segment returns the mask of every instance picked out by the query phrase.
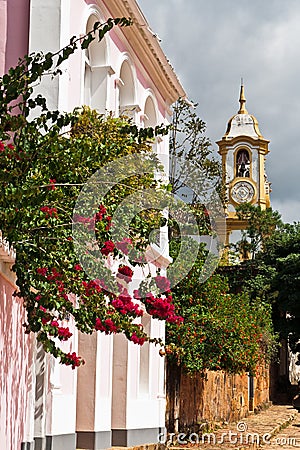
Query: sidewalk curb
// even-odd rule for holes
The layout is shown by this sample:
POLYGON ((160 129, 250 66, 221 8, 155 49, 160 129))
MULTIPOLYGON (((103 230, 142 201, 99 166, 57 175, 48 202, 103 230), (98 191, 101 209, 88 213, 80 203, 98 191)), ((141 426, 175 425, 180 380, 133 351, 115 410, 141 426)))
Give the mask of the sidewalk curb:
POLYGON ((270 433, 272 437, 277 434, 283 429, 290 425, 290 423, 291 423, 295 420, 297 412, 296 410, 292 410, 296 412, 291 412, 291 413, 290 417, 281 423, 278 424, 270 433))

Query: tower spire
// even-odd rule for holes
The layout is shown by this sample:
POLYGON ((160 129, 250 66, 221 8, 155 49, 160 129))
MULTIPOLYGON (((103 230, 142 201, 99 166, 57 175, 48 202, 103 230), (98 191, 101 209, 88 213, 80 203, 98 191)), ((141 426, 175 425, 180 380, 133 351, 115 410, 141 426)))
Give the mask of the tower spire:
POLYGON ((245 107, 246 100, 245 97, 244 92, 243 77, 242 79, 241 77, 240 99, 239 97, 240 108, 238 112, 238 114, 248 114, 248 112, 246 108, 245 107))

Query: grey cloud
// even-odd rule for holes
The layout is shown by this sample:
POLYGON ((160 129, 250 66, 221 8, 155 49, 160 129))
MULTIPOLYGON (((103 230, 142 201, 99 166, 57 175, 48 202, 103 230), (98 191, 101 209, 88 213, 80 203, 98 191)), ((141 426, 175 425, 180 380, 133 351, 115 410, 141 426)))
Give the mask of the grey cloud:
POLYGON ((273 184, 272 203, 280 206, 284 220, 300 220, 300 178, 299 174, 300 160, 300 30, 300 0, 269 0, 265 2, 258 0, 225 0, 138 0, 140 6, 154 31, 162 38, 162 47, 170 60, 188 95, 192 100, 199 103, 198 113, 207 122, 207 134, 213 142, 221 138, 225 130, 228 119, 237 112, 240 77, 244 77, 248 110, 258 118, 262 134, 270 141, 270 153, 267 158, 267 167, 268 175, 273 184))

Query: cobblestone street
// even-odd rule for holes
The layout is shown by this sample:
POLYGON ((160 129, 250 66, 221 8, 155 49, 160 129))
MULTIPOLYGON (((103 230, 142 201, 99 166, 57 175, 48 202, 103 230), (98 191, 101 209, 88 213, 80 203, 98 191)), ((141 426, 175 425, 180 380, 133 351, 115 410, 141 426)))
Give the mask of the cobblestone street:
POLYGON ((300 448, 300 414, 291 406, 274 405, 258 414, 252 414, 246 418, 237 423, 231 423, 215 431, 211 431, 199 436, 192 434, 185 437, 180 436, 182 445, 173 448, 180 448, 181 450, 185 447, 212 450, 225 450, 230 449, 235 450, 265 448, 271 450, 290 449, 300 448))
POLYGON ((271 450, 287 449, 291 450, 296 448, 300 448, 300 414, 298 414, 298 418, 296 415, 296 420, 291 423, 287 428, 277 434, 273 439, 271 445, 267 447, 271 450))

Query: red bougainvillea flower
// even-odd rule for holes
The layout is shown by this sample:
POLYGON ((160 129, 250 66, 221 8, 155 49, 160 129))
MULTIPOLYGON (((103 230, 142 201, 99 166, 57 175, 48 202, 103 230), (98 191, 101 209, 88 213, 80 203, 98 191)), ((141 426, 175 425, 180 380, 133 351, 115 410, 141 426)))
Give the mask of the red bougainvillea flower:
POLYGON ((43 325, 45 325, 50 321, 50 317, 42 317, 42 319, 41 320, 43 325))
POLYGON ((132 280, 133 272, 131 268, 127 266, 123 265, 118 267, 118 272, 117 276, 122 279, 126 281, 127 282, 131 282, 132 280))
POLYGON ((49 268, 37 268, 36 271, 39 275, 41 275, 45 277, 47 275, 48 269, 49 268))
POLYGON ((178 325, 183 323, 184 321, 184 320, 182 316, 172 315, 167 319, 168 324, 169 323, 173 323, 178 325))
POLYGON ((103 204, 99 205, 98 211, 95 216, 96 221, 102 221, 104 217, 107 212, 107 211, 103 204))
POLYGON ((95 217, 90 218, 88 217, 81 216, 78 214, 74 214, 73 218, 73 222, 76 223, 81 223, 85 225, 86 225, 89 230, 94 230, 95 226, 95 217))
POLYGON ((48 190, 54 190, 56 189, 55 182, 56 184, 56 180, 54 179, 49 179, 49 184, 50 182, 51 186, 48 186, 48 190))
POLYGON ((45 214, 46 218, 52 217, 56 218, 58 217, 57 213, 57 209, 55 208, 51 208, 47 206, 44 206, 39 209, 45 214))
POLYGON ((116 333, 118 330, 117 326, 114 323, 112 319, 106 319, 104 322, 109 331, 112 332, 116 333))
POLYGON ((117 310, 121 312, 121 314, 127 314, 132 315, 136 317, 140 317, 143 316, 143 310, 139 308, 138 304, 133 303, 132 300, 131 296, 129 295, 127 291, 125 291, 125 292, 121 294, 115 299, 111 302, 112 306, 114 306, 117 310))
POLYGON ((108 254, 112 253, 115 247, 114 243, 110 240, 109 240, 105 242, 104 243, 104 244, 100 251, 103 255, 108 256, 108 254))
POLYGON ((179 324, 183 322, 183 317, 175 315, 175 308, 173 303, 172 305, 172 296, 170 295, 164 298, 160 297, 155 297, 151 292, 146 295, 146 303, 148 312, 155 318, 162 319, 166 320, 167 322, 179 324))
POLYGON ((102 331, 106 333, 104 334, 116 333, 118 332, 118 328, 115 324, 112 319, 106 319, 103 323, 100 318, 96 318, 95 325, 95 329, 98 331, 102 331))
POLYGON ((50 324, 52 327, 58 327, 59 325, 58 321, 56 320, 52 320, 50 324))
POLYGON ((90 280, 89 282, 83 281, 82 282, 83 287, 84 285, 85 291, 85 295, 88 297, 96 293, 100 293, 102 290, 102 289, 98 280, 90 280))
POLYGON ((50 281, 57 280, 57 279, 62 277, 62 274, 58 272, 56 268, 54 267, 52 268, 51 269, 51 275, 50 273, 47 277, 47 280, 50 281))
POLYGON ((64 327, 58 327, 58 336, 61 340, 65 341, 69 339, 72 335, 72 334, 67 326, 65 329, 64 327))
POLYGON ((132 240, 129 238, 123 238, 122 241, 116 242, 116 248, 122 252, 123 254, 128 255, 129 251, 129 246, 132 245, 132 240))
POLYGON ((130 339, 134 344, 143 345, 146 341, 147 339, 144 337, 139 337, 136 333, 135 331, 134 331, 131 336, 130 339))
POLYGON ((109 231, 112 225, 111 220, 112 222, 112 217, 110 216, 106 216, 106 218, 105 218, 107 222, 106 227, 105 225, 105 230, 108 231, 109 231))
POLYGON ((141 345, 141 346, 145 343, 146 339, 145 337, 138 337, 135 331, 130 338, 131 341, 135 344, 141 345))
POLYGON ((75 352, 66 354, 66 357, 67 359, 65 363, 67 365, 72 365, 72 369, 75 369, 75 367, 79 367, 82 364, 84 364, 84 360, 82 360, 82 358, 77 356, 75 352))
POLYGON ((169 292, 170 290, 170 282, 167 277, 162 276, 158 276, 154 278, 157 286, 161 291, 162 292, 169 292))
POLYGON ((3 152, 5 149, 5 147, 3 143, 1 141, 0 144, 0 152, 3 152))
POLYGON ((99 213, 103 215, 104 215, 108 212, 107 211, 104 205, 102 204, 100 204, 99 207, 99 213))
POLYGON ((82 271, 83 270, 81 265, 79 264, 75 264, 74 266, 74 270, 78 271, 82 271))

